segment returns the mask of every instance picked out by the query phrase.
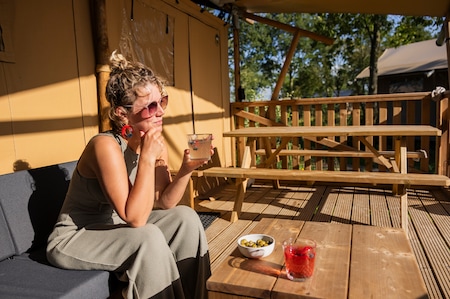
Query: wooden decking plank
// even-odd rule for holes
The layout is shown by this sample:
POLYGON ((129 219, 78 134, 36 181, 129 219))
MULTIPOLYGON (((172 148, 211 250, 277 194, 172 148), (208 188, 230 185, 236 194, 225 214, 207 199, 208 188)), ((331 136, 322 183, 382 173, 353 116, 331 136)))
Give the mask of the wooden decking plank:
POLYGON ((315 187, 301 186, 297 186, 297 189, 292 198, 295 202, 295 206, 297 207, 297 211, 294 217, 299 217, 305 207, 310 199, 317 190, 315 187))
POLYGON ((427 211, 423 207, 416 193, 409 195, 410 206, 409 204, 409 213, 413 224, 418 234, 423 247, 435 275, 439 288, 446 294, 450 294, 450 273, 449 269, 450 253, 448 246, 443 239, 427 211))
POLYGON ((327 192, 327 196, 321 202, 321 204, 317 211, 313 217, 312 221, 323 222, 330 222, 332 217, 336 202, 338 194, 335 188, 329 188, 329 192, 327 192))
POLYGON ((296 191, 293 196, 293 199, 296 199, 302 201, 308 200, 316 189, 317 188, 313 187, 304 186, 296 184, 297 188, 296 191))
POLYGON ((221 234, 230 224, 230 222, 222 218, 219 218, 215 220, 214 221, 205 231, 208 242, 210 242, 221 234))
POLYGON ((270 202, 270 198, 265 195, 271 193, 269 189, 263 190, 262 192, 258 192, 258 189, 250 188, 250 191, 246 193, 243 204, 242 208, 242 212, 239 218, 250 220, 255 220, 264 210, 270 202))
POLYGON ((374 188, 369 190, 370 209, 371 213, 371 224, 375 226, 387 227, 391 226, 390 216, 387 207, 386 197, 384 195, 384 190, 376 189, 374 188))
POLYGON ((421 244, 415 229, 412 223, 410 218, 409 221, 409 240, 419 266, 421 273, 423 279, 427 288, 428 294, 430 298, 438 299, 442 299, 443 297, 440 290, 437 282, 434 276, 433 271, 421 244))
MULTIPOLYGON (((435 251, 437 255, 441 256, 438 262, 442 262, 443 269, 450 269, 450 249, 448 241, 450 238, 450 218, 446 211, 443 207, 441 203, 437 202, 431 195, 428 191, 423 191, 419 192, 416 192, 424 208, 427 213, 431 218, 433 222, 438 234, 440 234, 440 238, 435 239, 438 243, 440 240, 443 244, 447 244, 447 248, 439 246, 435 246, 435 251)), ((450 273, 445 271, 441 273, 437 273, 436 277, 441 277, 440 281, 442 281, 441 288, 450 292, 450 273)))
POLYGON ((270 207, 272 203, 275 200, 272 198, 268 198, 261 194, 261 197, 252 205, 242 213, 242 217, 246 219, 250 219, 251 218, 255 221, 262 213, 270 215, 271 213, 267 211, 267 207, 270 207))
MULTIPOLYGON (((435 200, 432 194, 428 193, 420 192, 418 194, 422 203, 424 207, 431 217, 442 236, 445 241, 450 245, 450 215, 446 209, 445 210, 444 204, 439 202, 435 200)), ((448 206, 450 207, 450 203, 448 206)))
MULTIPOLYGON (((441 190, 440 191, 436 190, 432 190, 432 193, 435 199, 435 200, 439 201, 447 216, 447 217, 450 216, 450 192, 448 189, 447 191, 441 190)), ((448 244, 450 244, 449 236, 447 235, 447 231, 443 236, 447 243, 448 244)))
POLYGON ((261 205, 266 204, 265 206, 261 206, 261 211, 258 216, 257 214, 255 220, 255 221, 259 221, 262 214, 265 217, 269 217, 274 218, 279 212, 281 208, 280 204, 278 203, 279 199, 279 198, 283 198, 285 193, 283 189, 277 189, 279 190, 274 190, 266 195, 266 196, 260 199, 260 201, 261 205))
POLYGON ((331 222, 336 222, 340 223, 349 224, 350 222, 352 209, 353 195, 354 187, 339 187, 339 192, 335 208, 331 222))
POLYGON ((434 198, 442 203, 443 207, 450 216, 450 189, 444 189, 440 188, 438 189, 433 189, 432 192, 434 198))
POLYGON ((316 190, 314 188, 298 186, 296 185, 295 185, 289 187, 294 188, 289 195, 289 200, 285 206, 283 206, 277 216, 279 218, 293 219, 299 216, 302 212, 302 210, 307 204, 309 199, 312 195, 312 191, 316 190))
MULTIPOLYGON (((240 234, 241 231, 245 230, 246 227, 251 224, 251 221, 245 220, 241 220, 238 224, 234 225, 229 224, 226 228, 222 230, 220 234, 215 235, 215 237, 211 239, 208 239, 210 258, 212 262, 220 255, 225 247, 228 246, 232 239, 236 237, 237 234, 240 234)), ((209 227, 213 227, 212 225, 209 227)))
POLYGON ((314 216, 320 203, 327 192, 327 187, 325 186, 317 186, 312 189, 312 191, 308 199, 304 201, 299 210, 301 213, 293 218, 296 220, 310 221, 314 216))
POLYGON ((221 192, 212 196, 215 200, 203 200, 196 204, 196 210, 202 211, 219 210, 232 210, 234 203, 234 199, 236 194, 236 190, 234 185, 226 185, 221 191, 221 192))
POLYGON ((394 195, 393 195, 391 190, 385 190, 384 192, 386 199, 390 216, 391 223, 392 227, 396 228, 400 228, 401 226, 401 215, 400 217, 401 210, 400 205, 401 207, 400 198, 394 195))
POLYGON ((369 198, 367 194, 367 189, 358 187, 355 187, 355 191, 353 199, 352 216, 351 222, 354 224, 365 224, 369 225, 370 223, 370 215, 369 198))
POLYGON ((298 189, 298 187, 294 186, 290 186, 291 191, 285 194, 284 199, 279 201, 278 204, 279 204, 281 209, 280 210, 277 216, 279 218, 291 219, 300 213, 298 211, 303 202, 295 198, 294 197, 298 189))

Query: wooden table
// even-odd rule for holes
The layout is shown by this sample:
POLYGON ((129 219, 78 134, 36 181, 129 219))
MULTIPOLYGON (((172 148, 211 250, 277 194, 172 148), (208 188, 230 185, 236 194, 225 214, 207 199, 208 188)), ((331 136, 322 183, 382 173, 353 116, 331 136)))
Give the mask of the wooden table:
MULTIPOLYGON (((407 156, 406 137, 411 136, 441 136, 441 130, 431 126, 425 125, 375 125, 371 126, 283 126, 261 127, 248 127, 222 133, 224 137, 246 137, 247 141, 246 152, 242 158, 242 167, 247 168, 252 164, 252 160, 256 156, 251 151, 255 148, 253 145, 257 138, 264 138, 266 155, 267 159, 263 167, 270 168, 281 149, 285 148, 290 139, 300 137, 308 139, 334 149, 345 150, 351 154, 353 152, 357 154, 357 150, 353 148, 339 143, 328 138, 332 136, 352 136, 360 140, 373 155, 374 158, 393 172, 407 174, 407 156), (373 136, 391 136, 394 140, 394 160, 390 159, 382 155, 366 138, 373 136), (278 147, 273 152, 269 137, 281 137, 281 141, 278 147)), ((407 234, 407 193, 405 185, 392 184, 393 193, 400 196, 401 208, 401 224, 407 234)), ((243 200, 242 193, 238 191, 236 206, 240 205, 243 200)), ((278 181, 274 177, 274 188, 280 187, 278 181)), ((386 184, 390 184, 389 174, 385 176, 386 184)), ((240 188, 245 190, 245 186, 240 188)), ((313 172, 310 176, 314 177, 313 172)))
POLYGON ((282 219, 263 218, 253 229, 251 233, 264 233, 272 235, 276 241, 274 252, 269 256, 260 260, 248 259, 241 255, 237 247, 227 259, 222 262, 207 282, 210 299, 261 298, 293 299, 298 298, 382 298, 428 298, 427 291, 416 260, 404 231, 400 229, 348 224, 312 222, 282 219), (295 282, 288 280, 283 266, 284 260, 281 242, 290 237, 299 237, 313 239, 317 244, 315 267, 313 276, 305 282, 295 282))
POLYGON ((351 136, 356 138, 361 141, 372 154, 374 159, 394 172, 406 172, 407 165, 406 162, 407 156, 406 141, 406 137, 411 136, 441 136, 441 130, 431 126, 425 125, 374 125, 372 126, 283 126, 261 127, 250 127, 238 129, 228 132, 223 133, 223 137, 248 137, 247 145, 251 145, 258 138, 263 138, 265 142, 266 157, 265 166, 269 166, 274 162, 277 155, 286 145, 291 138, 296 138, 301 137, 337 150, 345 150, 350 153, 354 151, 355 155, 359 152, 352 147, 341 144, 327 137, 342 136, 347 137, 351 136), (391 161, 379 152, 366 138, 373 136, 390 136, 394 138, 395 161, 391 161), (269 142, 269 137, 281 137, 281 144, 273 152, 269 142))

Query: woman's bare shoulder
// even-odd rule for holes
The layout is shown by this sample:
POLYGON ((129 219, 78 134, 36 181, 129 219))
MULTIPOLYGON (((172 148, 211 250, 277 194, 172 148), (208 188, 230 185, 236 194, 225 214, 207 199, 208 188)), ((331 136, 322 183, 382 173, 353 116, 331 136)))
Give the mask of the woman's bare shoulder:
POLYGON ((120 146, 116 140, 113 135, 104 134, 100 134, 93 137, 86 146, 80 158, 78 166, 82 173, 87 177, 91 177, 99 171, 100 165, 109 164, 111 160, 115 160, 120 158, 122 156, 122 152, 120 146))

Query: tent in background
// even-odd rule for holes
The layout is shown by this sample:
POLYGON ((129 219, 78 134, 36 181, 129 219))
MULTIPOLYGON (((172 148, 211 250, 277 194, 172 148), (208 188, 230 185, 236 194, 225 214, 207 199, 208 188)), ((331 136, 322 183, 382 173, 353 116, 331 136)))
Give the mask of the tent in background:
MULTIPOLYGON (((436 86, 442 86, 448 89, 448 65, 446 48, 437 46, 434 39, 430 40, 413 43, 395 48, 389 48, 385 50, 378 60, 378 93, 414 92, 417 91, 430 91, 436 88, 436 86)), ((369 78, 369 67, 366 67, 355 79, 369 78)))

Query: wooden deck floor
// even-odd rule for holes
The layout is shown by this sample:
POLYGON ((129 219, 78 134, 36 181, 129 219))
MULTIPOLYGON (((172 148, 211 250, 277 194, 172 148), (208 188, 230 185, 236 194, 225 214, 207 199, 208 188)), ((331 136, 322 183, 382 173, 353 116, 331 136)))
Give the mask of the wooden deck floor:
MULTIPOLYGON (((234 186, 230 184, 218 189, 212 196, 216 200, 196 200, 196 210, 220 212, 222 216, 217 219, 207 228, 206 232, 210 248, 211 264, 213 273, 224 258, 236 248, 235 241, 239 236, 251 230, 261 218, 271 217, 295 219, 307 221, 332 222, 370 225, 388 227, 400 227, 400 200, 392 195, 389 189, 360 187, 308 186, 300 186, 296 183, 288 183, 284 182, 281 189, 273 189, 271 183, 256 182, 247 191, 243 207, 243 212, 239 220, 233 224, 229 222, 235 194, 234 186)), ((424 190, 408 189, 409 237, 426 285, 430 298, 450 298, 450 191, 441 189, 424 190)))

